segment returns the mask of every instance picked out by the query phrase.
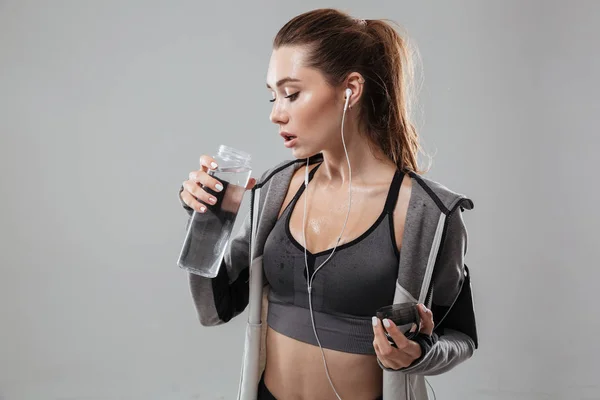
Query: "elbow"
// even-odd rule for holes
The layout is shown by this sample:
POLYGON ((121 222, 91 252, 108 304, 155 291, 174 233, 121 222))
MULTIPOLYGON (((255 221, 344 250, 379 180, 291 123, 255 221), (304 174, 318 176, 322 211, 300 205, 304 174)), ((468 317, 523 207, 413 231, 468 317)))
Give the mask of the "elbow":
POLYGON ((206 327, 218 326, 224 323, 221 319, 215 316, 210 316, 203 314, 205 313, 197 312, 197 316, 201 326, 206 327))

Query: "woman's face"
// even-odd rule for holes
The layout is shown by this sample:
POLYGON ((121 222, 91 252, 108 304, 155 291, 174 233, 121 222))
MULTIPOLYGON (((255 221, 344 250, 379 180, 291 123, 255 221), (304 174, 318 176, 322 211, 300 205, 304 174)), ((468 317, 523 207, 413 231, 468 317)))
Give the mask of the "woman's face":
POLYGON ((295 158, 305 158, 338 145, 336 138, 339 138, 344 101, 344 89, 336 89, 329 85, 320 71, 303 66, 307 48, 300 46, 293 47, 282 47, 273 51, 270 61, 267 76, 267 86, 273 96, 273 105, 270 117, 271 121, 279 126, 279 133, 285 135, 281 140, 285 146, 291 149, 295 158))

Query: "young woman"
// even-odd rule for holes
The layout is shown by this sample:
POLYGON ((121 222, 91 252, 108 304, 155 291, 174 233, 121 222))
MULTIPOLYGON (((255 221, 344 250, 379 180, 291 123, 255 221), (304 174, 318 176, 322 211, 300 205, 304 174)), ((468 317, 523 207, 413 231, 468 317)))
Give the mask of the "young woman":
MULTIPOLYGON (((417 165, 418 135, 409 119, 410 50, 405 41, 387 22, 380 20, 357 20, 337 10, 321 9, 302 14, 289 21, 275 36, 267 77, 267 86, 274 98, 270 120, 277 125, 284 145, 291 150, 295 160, 275 166, 257 182, 252 178, 247 188, 260 195, 257 211, 250 214, 238 236, 232 239, 217 278, 210 279, 190 274, 191 290, 202 325, 222 325, 251 305, 239 399, 428 399, 423 376, 443 373, 469 358, 477 347, 476 330, 465 258, 467 235, 461 212, 474 206, 469 199, 423 176, 417 165), (392 321, 375 318, 376 310, 389 304, 416 302, 421 321, 419 334, 410 341, 392 321), (388 332, 394 343, 385 338, 388 332)), ((219 191, 219 182, 208 174, 215 160, 205 155, 200 158, 201 169, 190 173, 179 194, 186 210, 204 212, 215 203, 202 186, 219 191)))

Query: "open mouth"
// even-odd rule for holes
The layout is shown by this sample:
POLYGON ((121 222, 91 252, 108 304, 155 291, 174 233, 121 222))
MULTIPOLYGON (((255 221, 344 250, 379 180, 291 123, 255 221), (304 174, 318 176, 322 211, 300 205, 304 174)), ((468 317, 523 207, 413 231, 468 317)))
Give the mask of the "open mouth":
POLYGON ((284 146, 288 148, 291 148, 295 146, 296 145, 297 137, 296 135, 290 134, 286 132, 281 132, 280 134, 284 139, 284 146))

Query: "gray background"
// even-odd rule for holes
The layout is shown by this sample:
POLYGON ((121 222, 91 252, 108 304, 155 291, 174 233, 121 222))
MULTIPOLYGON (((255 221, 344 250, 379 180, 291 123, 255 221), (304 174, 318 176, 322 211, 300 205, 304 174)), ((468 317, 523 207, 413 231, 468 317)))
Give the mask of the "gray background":
POLYGON ((472 359, 446 374, 430 378, 439 399, 600 399, 597 332, 600 326, 594 306, 600 276, 594 248, 599 218, 595 203, 600 193, 594 181, 600 61, 596 47, 599 34, 599 1, 402 1, 375 3, 360 1, 251 2, 131 1, 0 1, 0 247, 0 400, 82 399, 233 399, 237 392, 246 312, 223 327, 202 328, 196 318, 184 273, 176 265, 187 219, 177 200, 177 190, 202 153, 213 153, 222 142, 253 153, 256 176, 277 162, 291 157, 268 118, 271 104, 264 84, 273 36, 288 19, 312 8, 334 6, 363 18, 390 18, 404 25, 420 49, 424 70, 419 128, 427 150, 436 156, 429 177, 473 198, 476 209, 465 214, 470 236, 468 263, 472 271, 481 346, 472 359))

